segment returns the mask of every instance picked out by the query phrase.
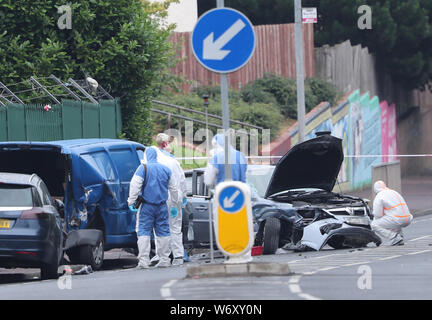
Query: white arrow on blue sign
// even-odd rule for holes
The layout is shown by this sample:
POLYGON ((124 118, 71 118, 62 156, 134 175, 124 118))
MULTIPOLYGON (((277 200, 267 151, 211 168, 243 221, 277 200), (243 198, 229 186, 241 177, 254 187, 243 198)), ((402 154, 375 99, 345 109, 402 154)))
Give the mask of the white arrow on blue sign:
POLYGON ((206 68, 212 71, 220 73, 227 73, 235 71, 239 69, 247 63, 251 57, 255 48, 255 35, 252 24, 247 17, 238 11, 230 8, 218 8, 209 11, 202 15, 196 24, 192 33, 191 41, 193 52, 197 60, 206 68))
POLYGON ((224 210, 229 213, 234 213, 238 211, 244 206, 245 200, 243 193, 239 188, 233 186, 229 186, 222 190, 219 196, 219 203, 223 210, 224 210))

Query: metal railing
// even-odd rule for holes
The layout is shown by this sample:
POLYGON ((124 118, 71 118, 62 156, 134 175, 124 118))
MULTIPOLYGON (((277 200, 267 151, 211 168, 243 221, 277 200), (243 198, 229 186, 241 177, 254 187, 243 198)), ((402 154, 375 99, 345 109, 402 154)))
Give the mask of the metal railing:
MULTIPOLYGON (((181 111, 187 112, 204 116, 222 121, 222 117, 217 115, 208 113, 201 111, 188 108, 156 100, 152 100, 152 103, 176 109, 176 110, 181 111)), ((164 114, 174 117, 195 122, 206 125, 206 122, 204 121, 189 117, 180 115, 175 113, 172 113, 153 108, 150 110, 157 113, 164 114)), ((246 123, 236 120, 230 120, 231 124, 235 124, 245 127, 260 130, 262 131, 264 128, 262 127, 246 123)), ((222 125, 212 123, 208 123, 208 126, 210 126, 218 128, 222 128, 222 125)))

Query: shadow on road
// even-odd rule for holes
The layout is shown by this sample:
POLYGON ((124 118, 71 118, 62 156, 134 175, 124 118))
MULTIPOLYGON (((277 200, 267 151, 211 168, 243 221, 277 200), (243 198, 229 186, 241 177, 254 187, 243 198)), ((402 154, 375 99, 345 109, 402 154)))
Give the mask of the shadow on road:
POLYGON ((40 271, 37 269, 0 269, 0 285, 3 284, 9 284, 29 282, 39 281, 40 279, 40 271))
MULTIPOLYGON (((22 283, 29 282, 40 281, 40 270, 32 268, 30 269, 21 268, 9 269, 4 269, 0 268, 0 285, 7 284, 22 283)), ((101 271, 106 271, 124 269, 132 268, 136 267, 137 263, 137 259, 132 255, 128 255, 126 256, 123 254, 118 257, 117 254, 112 254, 108 253, 104 261, 101 271)), ((68 262, 65 258, 63 265, 59 267, 59 275, 63 274, 64 266, 67 265, 73 267, 74 265, 68 263, 68 262)), ((71 269, 81 269, 77 265, 76 268, 71 269)))
POLYGON ((119 259, 105 259, 103 264, 101 270, 107 271, 109 270, 124 269, 133 268, 137 266, 137 259, 135 258, 121 258, 119 259))

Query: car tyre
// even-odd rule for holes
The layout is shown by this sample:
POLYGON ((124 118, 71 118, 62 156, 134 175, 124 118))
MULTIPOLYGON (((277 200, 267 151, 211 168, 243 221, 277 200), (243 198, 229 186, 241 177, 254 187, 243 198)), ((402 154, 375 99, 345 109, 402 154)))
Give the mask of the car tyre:
POLYGON ((278 248, 279 246, 280 223, 279 219, 270 217, 272 218, 267 219, 264 226, 263 241, 263 254, 274 254, 278 248))
POLYGON ((68 250, 67 254, 72 264, 83 264, 90 265, 94 271, 98 270, 102 267, 104 255, 104 244, 103 240, 99 240, 95 246, 89 245, 85 245, 72 248, 68 250))
POLYGON ((327 244, 334 249, 347 249, 352 247, 347 246, 344 244, 344 240, 345 240, 343 236, 333 236, 328 240, 327 244))
POLYGON ((56 257, 53 263, 45 263, 41 266, 40 270, 41 274, 41 280, 53 279, 57 279, 58 278, 58 274, 59 262, 57 258, 58 257, 56 257))

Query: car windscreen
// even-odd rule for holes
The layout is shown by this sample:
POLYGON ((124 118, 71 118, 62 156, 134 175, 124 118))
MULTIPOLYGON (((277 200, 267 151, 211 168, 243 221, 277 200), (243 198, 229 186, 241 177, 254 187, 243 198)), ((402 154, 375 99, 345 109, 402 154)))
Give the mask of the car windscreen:
POLYGON ((247 182, 250 186, 260 197, 264 197, 270 180, 272 176, 274 170, 274 166, 265 166, 261 167, 256 165, 253 169, 248 169, 247 174, 247 182))
POLYGON ((32 186, 27 185, 7 184, 0 183, 0 207, 33 207, 33 197, 32 186))

